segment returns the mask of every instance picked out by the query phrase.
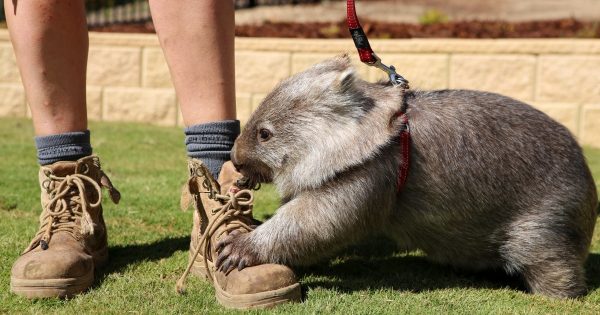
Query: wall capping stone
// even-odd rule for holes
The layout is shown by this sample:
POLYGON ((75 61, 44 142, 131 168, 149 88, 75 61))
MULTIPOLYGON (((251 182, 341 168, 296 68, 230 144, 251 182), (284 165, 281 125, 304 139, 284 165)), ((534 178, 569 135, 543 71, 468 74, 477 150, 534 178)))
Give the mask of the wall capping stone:
MULTIPOLYGON (((376 52, 413 53, 469 53, 536 54, 600 54, 600 40, 594 39, 374 39, 369 41, 376 52)), ((323 39, 267 38, 236 38, 236 46, 237 50, 308 52, 330 52, 336 54, 347 52, 354 53, 355 47, 350 39, 323 39)))

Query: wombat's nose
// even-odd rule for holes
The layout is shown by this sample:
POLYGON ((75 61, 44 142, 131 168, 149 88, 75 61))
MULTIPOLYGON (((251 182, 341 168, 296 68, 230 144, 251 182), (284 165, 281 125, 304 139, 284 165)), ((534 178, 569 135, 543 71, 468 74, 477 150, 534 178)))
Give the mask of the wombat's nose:
POLYGON ((234 166, 238 172, 242 172, 241 171, 243 167, 243 166, 244 165, 240 164, 233 163, 234 166))
POLYGON ((240 163, 236 157, 235 151, 235 147, 231 152, 230 157, 231 161, 238 172, 240 171, 243 165, 240 163))

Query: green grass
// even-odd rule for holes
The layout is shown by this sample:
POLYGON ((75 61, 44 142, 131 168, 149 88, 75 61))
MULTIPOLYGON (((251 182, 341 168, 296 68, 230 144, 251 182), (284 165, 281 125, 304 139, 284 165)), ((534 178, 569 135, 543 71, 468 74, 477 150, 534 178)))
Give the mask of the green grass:
MULTIPOLYGON (((37 182, 37 168, 30 121, 1 118, 0 123, 0 313, 195 313, 199 314, 233 312, 223 309, 215 300, 212 286, 196 277, 188 280, 188 293, 182 296, 175 294, 174 285, 187 263, 187 251, 192 213, 179 211, 179 190, 186 177, 186 161, 181 130, 133 124, 95 123, 91 125, 94 150, 102 157, 104 168, 123 195, 121 205, 114 206, 105 198, 105 213, 108 223, 111 260, 106 268, 98 272, 95 286, 88 292, 70 300, 47 300, 29 301, 9 293, 10 267, 37 230, 39 188, 37 182)), ((454 271, 450 268, 429 263, 420 254, 396 252, 390 242, 379 240, 351 248, 330 261, 297 272, 305 293, 305 301, 300 304, 285 305, 270 311, 274 313, 345 313, 349 314, 446 313, 526 313, 600 313, 600 232, 596 231, 592 252, 587 268, 591 293, 582 299, 564 301, 526 294, 521 290, 518 280, 492 273, 474 274, 454 271)), ((277 207, 278 199, 272 187, 267 185, 257 193, 255 213, 259 219, 266 219, 277 207)), ((595 177, 600 180, 600 149, 587 149, 586 154, 595 177)))

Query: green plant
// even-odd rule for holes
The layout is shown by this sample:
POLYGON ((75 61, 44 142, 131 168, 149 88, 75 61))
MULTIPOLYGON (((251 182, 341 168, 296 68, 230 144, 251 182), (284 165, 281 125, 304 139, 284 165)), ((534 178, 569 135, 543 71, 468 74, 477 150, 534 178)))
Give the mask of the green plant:
POLYGON ((331 24, 331 25, 324 27, 320 28, 319 31, 324 36, 327 38, 336 38, 339 33, 340 33, 340 28, 336 25, 335 24, 331 24))
POLYGON ((444 23, 448 21, 448 17, 446 14, 439 10, 435 9, 428 9, 419 16, 419 23, 423 25, 428 25, 435 24, 444 23))

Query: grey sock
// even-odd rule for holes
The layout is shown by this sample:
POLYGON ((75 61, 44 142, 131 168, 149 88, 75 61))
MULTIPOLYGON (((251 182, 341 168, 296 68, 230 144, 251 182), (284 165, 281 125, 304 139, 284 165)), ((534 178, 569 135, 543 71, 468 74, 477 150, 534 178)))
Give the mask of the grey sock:
POLYGON ((89 129, 85 131, 63 133, 54 135, 35 137, 35 141, 37 149, 38 161, 40 165, 48 165, 60 161, 75 161, 92 153, 92 148, 90 144, 90 134, 89 129))
POLYGON ((214 122, 189 126, 184 131, 186 136, 185 141, 188 156, 202 160, 215 178, 218 178, 222 166, 226 161, 230 160, 230 153, 235 140, 240 132, 240 122, 237 120, 226 120, 222 121, 214 122))

